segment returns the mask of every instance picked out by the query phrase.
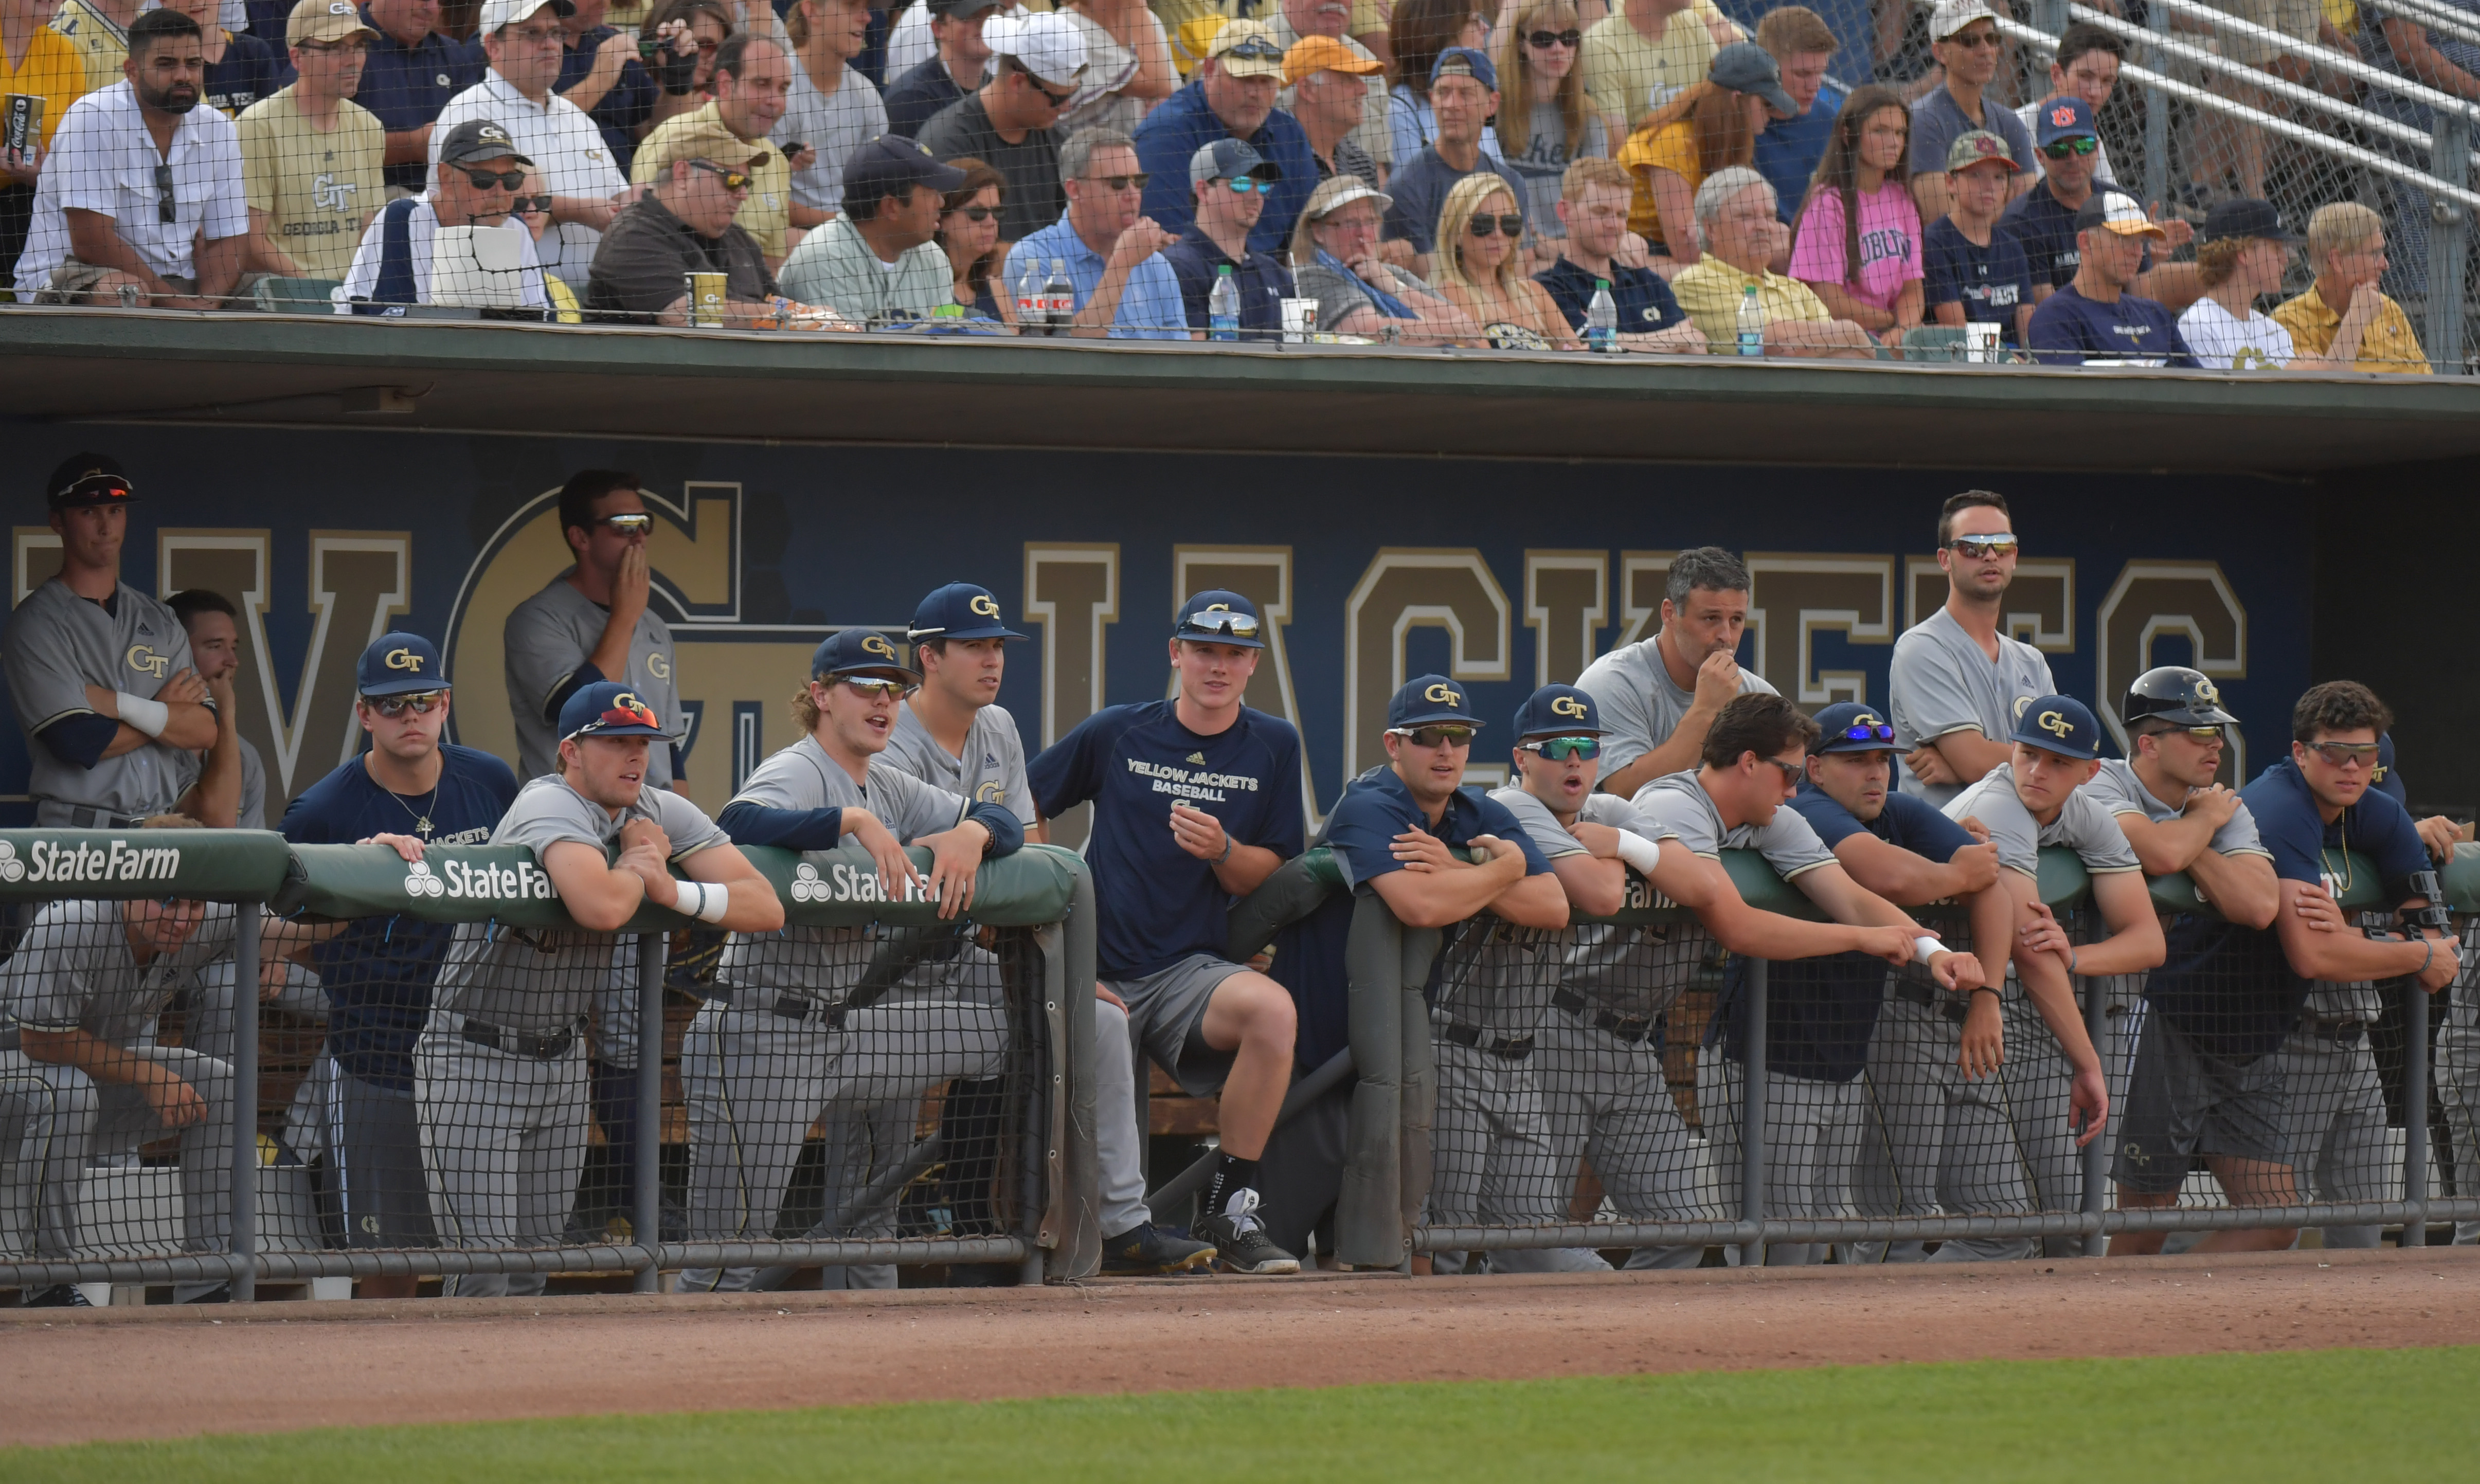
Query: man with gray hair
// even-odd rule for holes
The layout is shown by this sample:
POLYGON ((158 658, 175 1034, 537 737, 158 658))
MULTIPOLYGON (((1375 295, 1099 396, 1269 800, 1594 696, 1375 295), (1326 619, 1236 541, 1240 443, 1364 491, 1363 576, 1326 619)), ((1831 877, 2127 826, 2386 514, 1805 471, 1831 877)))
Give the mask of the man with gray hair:
POLYGON ((1787 252, 1789 230, 1777 219, 1775 192, 1760 173, 1745 166, 1718 170, 1700 186, 1694 199, 1694 215, 1704 252, 1699 262, 1678 273, 1670 285, 1681 305, 1717 352, 1814 357, 1874 357, 1874 344, 1867 331, 1853 321, 1837 320, 1806 284, 1772 271, 1770 265, 1787 252), (1754 349, 1740 345, 1737 319, 1746 294, 1752 287, 1767 321, 1763 344, 1754 349))
POLYGON ((1680 551, 1671 561, 1660 612, 1661 627, 1654 636, 1618 647, 1588 667, 1575 683, 1594 699, 1604 729, 1600 750, 1600 789, 1626 798, 1651 780, 1695 767, 1707 733, 1720 708, 1742 693, 1777 693, 1764 678, 1739 665, 1736 655, 1746 625, 1751 583, 1746 568, 1735 554, 1715 546, 1680 551))
POLYGON ((1029 271, 1042 283, 1053 262, 1062 265, 1073 291, 1073 333, 1080 336, 1141 339, 1188 339, 1189 326, 1176 275, 1160 252, 1177 240, 1139 211, 1147 180, 1128 134, 1096 126, 1076 133, 1058 151, 1059 166, 1068 195, 1068 210, 1059 220, 1021 239, 1010 253, 1001 276, 1006 286, 1018 285, 1029 271))

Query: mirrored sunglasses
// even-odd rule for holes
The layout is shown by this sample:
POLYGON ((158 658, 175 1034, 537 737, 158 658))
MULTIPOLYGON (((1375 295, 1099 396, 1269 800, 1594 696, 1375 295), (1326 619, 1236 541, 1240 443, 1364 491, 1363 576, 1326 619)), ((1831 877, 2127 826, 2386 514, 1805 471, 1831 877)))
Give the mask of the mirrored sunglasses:
POLYGON ((1255 637, 1259 630, 1259 622, 1254 615, 1226 610, 1206 610, 1189 616, 1180 622, 1180 637, 1189 637, 1195 634, 1224 634, 1241 637, 1255 637))
POLYGON ((1601 739, 1597 737, 1568 736, 1541 739, 1518 743, 1519 750, 1534 753, 1549 760, 1562 761, 1571 758, 1592 759, 1597 757, 1601 739))
POLYGON ((2018 540, 2010 534, 1988 534, 1990 535, 1957 537, 1950 543, 1950 548, 1968 559, 1980 559, 1992 556, 2013 555, 2018 550, 2018 540))
POLYGON ((449 694, 444 689, 376 698, 364 698, 364 703, 381 717, 391 720, 400 719, 407 713, 426 714, 445 704, 449 694))

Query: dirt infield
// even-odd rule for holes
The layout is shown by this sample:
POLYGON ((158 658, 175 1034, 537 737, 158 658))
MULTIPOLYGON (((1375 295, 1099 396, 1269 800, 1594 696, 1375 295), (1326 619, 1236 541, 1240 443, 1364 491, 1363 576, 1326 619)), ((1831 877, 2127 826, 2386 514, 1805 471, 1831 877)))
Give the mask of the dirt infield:
POLYGON ((2420 1251, 2028 1263, 1972 1267, 1715 1269, 1674 1274, 1408 1280, 1389 1277, 1172 1280, 1036 1290, 265 1305, 261 1308, 0 1312, 0 1442, 26 1444, 340 1425, 1149 1391, 1548 1376, 1933 1360, 2163 1355, 2354 1345, 2388 1347, 2468 1343, 2480 1330, 2480 1248, 2420 1251))

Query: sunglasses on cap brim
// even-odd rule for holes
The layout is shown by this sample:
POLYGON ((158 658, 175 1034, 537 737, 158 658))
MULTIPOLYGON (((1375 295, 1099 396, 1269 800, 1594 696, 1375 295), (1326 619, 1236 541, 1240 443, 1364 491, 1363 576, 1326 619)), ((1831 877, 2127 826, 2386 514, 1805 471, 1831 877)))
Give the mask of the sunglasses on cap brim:
POLYGON ((1859 742, 1878 741, 1891 743, 1895 736, 1895 730, 1891 726, 1883 724, 1855 724, 1835 733, 1836 739, 1859 742))
POLYGON ((1256 638, 1260 627, 1258 619, 1253 615, 1228 611, 1215 610, 1194 614, 1180 621, 1178 638, 1227 636, 1256 638))
POLYGON ((637 726, 660 730, 660 724, 653 712, 645 707, 615 706, 607 709, 595 720, 572 734, 579 736, 593 734, 608 728, 637 726))

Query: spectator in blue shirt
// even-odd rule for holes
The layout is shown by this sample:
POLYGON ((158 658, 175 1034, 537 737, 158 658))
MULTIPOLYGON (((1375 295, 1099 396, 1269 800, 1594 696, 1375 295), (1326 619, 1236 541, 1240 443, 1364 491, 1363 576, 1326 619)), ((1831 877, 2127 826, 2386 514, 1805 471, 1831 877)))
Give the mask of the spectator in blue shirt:
POLYGON ((1187 172, 1196 200, 1195 220, 1187 232, 1162 254, 1177 278, 1190 329, 1201 332, 1210 328, 1209 299, 1216 278, 1228 268, 1239 297, 1238 327, 1244 340, 1272 341, 1280 331, 1280 299, 1293 295, 1293 277, 1274 256, 1250 249, 1248 239, 1280 172, 1242 141, 1226 138, 1200 148, 1192 158, 1187 172))
POLYGON ((1274 106, 1282 82, 1282 52, 1262 21, 1233 21, 1220 30, 1191 82, 1150 113, 1134 132, 1139 162, 1151 180, 1143 200, 1146 213, 1169 232, 1185 232, 1192 215, 1191 197, 1183 184, 1186 165, 1199 148, 1226 136, 1247 143, 1282 172, 1250 236, 1250 247, 1263 253, 1280 253, 1321 175, 1305 133, 1298 120, 1274 106))
MULTIPOLYGON (((1767 13, 1755 28, 1755 42, 1775 59, 1783 88, 1800 110, 1791 117, 1771 119, 1756 139, 1752 165, 1775 189, 1778 215, 1786 225, 1793 224, 1833 133, 1834 122, 1848 95, 1825 76, 1842 44, 1835 32, 1816 12, 1802 6, 1780 6, 1767 13)), ((1862 85, 1872 80, 1866 45, 1844 55, 1843 66, 1849 81, 1862 85)))
POLYGON ((1999 324, 2003 345, 2023 345, 2033 308, 2032 282, 2022 243, 1997 220, 2018 166, 2002 135, 1975 130, 1958 138, 1949 151, 1947 170, 1952 212, 1928 226, 1924 237, 1925 302, 1935 324, 1958 327, 1976 322, 1999 324))
POLYGON ((1485 127, 1499 106, 1494 65, 1480 50, 1459 46, 1441 51, 1431 68, 1430 99, 1436 129, 1435 139, 1408 160, 1399 160, 1388 189, 1393 201, 1384 217, 1384 240, 1408 242, 1414 252, 1413 272, 1427 277, 1440 214, 1450 192, 1464 177, 1485 168, 1506 179, 1516 200, 1526 199, 1523 180, 1482 144, 1485 127))
POLYGON ((2028 346, 2043 365, 2073 366, 2099 360, 2195 369, 2199 366, 2165 305, 2131 293, 2140 274, 2148 242, 2161 240, 2163 232, 2130 196, 2103 191, 2087 201, 2076 217, 2080 262, 2075 280, 2043 301, 2029 320, 2028 346))
POLYGON ((379 35, 370 47, 354 101, 376 116, 386 131, 386 185, 418 193, 426 187, 431 127, 451 98, 482 81, 488 66, 478 44, 459 41, 434 29, 439 11, 435 0, 368 0, 362 11, 363 21, 379 35))
POLYGON ((1128 135, 1098 126, 1076 134, 1058 149, 1059 167, 1069 200, 1067 212, 1057 222, 1025 236, 1010 252, 1001 281, 1011 286, 1021 282, 1029 264, 1043 265, 1036 281, 1046 278, 1050 261, 1062 263, 1074 291, 1076 334, 1137 339, 1187 339, 1189 325, 1177 278, 1161 253, 1177 240, 1139 211, 1148 181, 1128 135))
MULTIPOLYGON (((624 180, 629 172, 637 140, 650 130, 659 88, 639 58, 637 38, 604 23, 611 0, 572 0, 574 12, 560 18, 564 49, 561 68, 553 89, 583 111, 598 127, 624 180)), ((692 51, 695 45, 683 35, 675 38, 675 46, 692 51)))
POLYGON ((1705 351, 1706 339, 1681 309, 1667 283, 1652 269, 1617 261, 1634 186, 1625 168, 1610 159, 1587 158, 1570 163, 1563 177, 1559 215, 1566 229, 1559 260, 1535 277, 1547 291, 1565 321, 1582 336, 1597 283, 1607 283, 1614 297, 1620 346, 1623 350, 1691 354, 1705 351))

